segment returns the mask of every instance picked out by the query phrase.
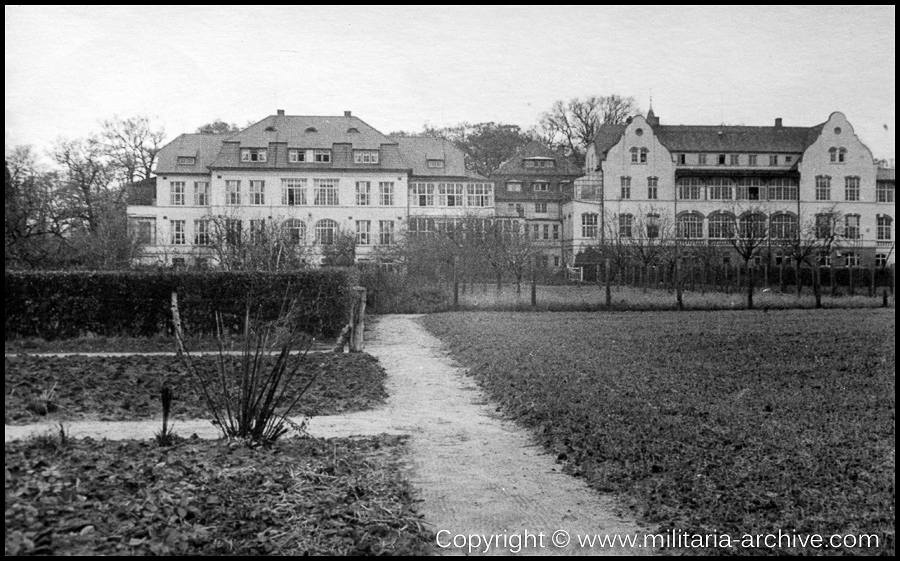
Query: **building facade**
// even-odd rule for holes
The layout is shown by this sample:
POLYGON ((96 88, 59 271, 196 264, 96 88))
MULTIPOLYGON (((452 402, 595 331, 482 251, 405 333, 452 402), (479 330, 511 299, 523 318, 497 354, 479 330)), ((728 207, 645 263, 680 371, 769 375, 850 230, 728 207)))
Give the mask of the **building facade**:
POLYGON ((791 240, 806 236, 832 239, 821 259, 824 264, 864 266, 894 263, 893 171, 879 170, 869 149, 862 143, 843 114, 835 111, 824 123, 811 127, 785 127, 780 118, 770 127, 730 126, 663 126, 651 109, 647 117, 637 116, 624 125, 604 125, 586 157, 585 177, 602 192, 599 210, 572 207, 574 231, 581 222, 582 234, 595 235, 595 240, 640 243, 639 237, 652 238, 667 235, 698 247, 721 246, 723 260, 731 259, 727 250, 736 228, 760 227, 767 235, 759 259, 787 259, 785 248, 791 240))
POLYGON ((143 264, 198 264, 224 261, 223 248, 282 235, 296 246, 308 249, 304 261, 320 263, 323 248, 335 244, 341 236, 352 235, 355 239, 355 254, 358 261, 377 261, 381 249, 391 248, 406 231, 413 215, 413 225, 434 224, 470 213, 486 217, 493 215, 493 185, 484 178, 466 171, 463 153, 447 141, 422 137, 389 138, 347 111, 342 117, 289 116, 280 111, 231 136, 183 134, 161 149, 156 172, 156 199, 127 207, 130 226, 145 247, 143 264))

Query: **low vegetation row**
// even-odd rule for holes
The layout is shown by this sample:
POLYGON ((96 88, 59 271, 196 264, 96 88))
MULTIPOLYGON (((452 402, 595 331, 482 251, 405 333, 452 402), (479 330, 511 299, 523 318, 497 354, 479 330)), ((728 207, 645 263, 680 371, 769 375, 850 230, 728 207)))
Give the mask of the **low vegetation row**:
POLYGON ((6 338, 35 337, 54 339, 86 335, 151 336, 171 331, 171 293, 177 292, 185 332, 189 334, 216 333, 216 311, 223 316, 226 328, 240 333, 247 307, 262 320, 274 320, 283 312, 289 299, 297 299, 295 323, 306 332, 327 337, 334 337, 347 322, 351 287, 355 273, 347 269, 325 268, 280 273, 203 271, 14 272, 6 271, 5 278, 6 338))
MULTIPOLYGON (((451 345, 451 351, 507 413, 525 425, 575 476, 582 476, 596 489, 626 496, 644 521, 662 531, 742 535, 787 531, 797 534, 875 533, 880 537, 878 550, 832 550, 828 553, 894 553, 895 324, 893 311, 861 310, 793 310, 773 312, 738 313, 532 314, 437 314, 422 319, 426 327, 451 345)), ((821 549, 776 548, 769 550, 698 550, 693 553, 756 554, 760 553, 821 554, 821 549)))

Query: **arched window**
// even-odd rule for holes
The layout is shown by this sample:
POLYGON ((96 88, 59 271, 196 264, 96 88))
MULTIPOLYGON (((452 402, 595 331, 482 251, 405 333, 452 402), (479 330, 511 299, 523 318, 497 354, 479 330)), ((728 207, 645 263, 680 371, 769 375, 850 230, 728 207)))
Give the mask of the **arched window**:
POLYGON ((796 238, 798 233, 799 227, 798 220, 795 215, 788 213, 779 213, 773 215, 770 219, 770 238, 778 240, 787 240, 796 238))
POLYGON ((699 239, 703 237, 703 215, 693 212, 688 212, 679 215, 677 218, 676 227, 678 237, 688 239, 699 239))
POLYGON ((283 226, 287 239, 290 243, 301 244, 305 242, 306 236, 306 225, 302 220, 296 219, 288 219, 283 226))
POLYGON ((767 233, 766 228, 766 216, 761 213, 747 212, 740 217, 738 226, 739 230, 739 234, 742 239, 749 240, 757 240, 765 238, 767 233))
POLYGON ((833 147, 829 148, 830 162, 835 163, 837 162, 837 148, 833 147))
POLYGON ((322 245, 333 245, 335 241, 338 225, 334 220, 324 219, 317 222, 315 226, 315 243, 322 245))
POLYGON ((844 163, 846 159, 846 155, 847 151, 845 148, 841 147, 838 151, 838 163, 844 163))
POLYGON ((641 148, 640 151, 640 163, 647 163, 648 159, 648 149, 646 148, 641 148))
POLYGON ((734 230, 734 216, 726 212, 717 212, 709 215, 709 239, 728 239, 732 238, 734 230))

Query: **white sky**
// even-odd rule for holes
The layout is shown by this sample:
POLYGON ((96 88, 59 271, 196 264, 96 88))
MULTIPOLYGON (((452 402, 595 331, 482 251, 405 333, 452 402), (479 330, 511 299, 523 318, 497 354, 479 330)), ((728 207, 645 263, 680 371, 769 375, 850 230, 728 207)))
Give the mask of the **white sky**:
POLYGON ((825 121, 833 110, 843 111, 876 157, 895 157, 895 7, 832 6, 826 7, 455 7, 242 7, 57 7, 5 6, 5 145, 31 144, 44 151, 59 137, 76 138, 98 130, 101 119, 147 115, 165 127, 168 140, 218 118, 243 126, 282 109, 297 115, 339 115, 348 109, 383 133, 468 122, 494 121, 531 127, 555 100, 614 93, 636 97, 644 112, 652 93, 654 110, 665 124, 726 124, 768 125, 783 116, 785 126, 809 126, 825 121))

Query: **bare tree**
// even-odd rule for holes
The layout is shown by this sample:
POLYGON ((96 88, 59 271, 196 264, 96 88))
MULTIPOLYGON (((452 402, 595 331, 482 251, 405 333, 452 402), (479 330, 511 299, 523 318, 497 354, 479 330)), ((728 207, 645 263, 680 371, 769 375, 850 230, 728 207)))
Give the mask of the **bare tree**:
POLYGON ((751 310, 754 306, 753 300, 754 292, 754 276, 750 264, 760 253, 763 248, 768 244, 770 231, 767 222, 768 214, 765 208, 761 206, 752 206, 745 209, 738 209, 730 215, 731 223, 727 226, 729 230, 726 234, 733 250, 742 258, 746 273, 747 283, 747 307, 751 310))
POLYGON ((147 117, 139 116, 125 119, 117 117, 103 121, 100 141, 103 147, 102 152, 110 158, 122 183, 127 184, 149 178, 152 173, 165 136, 164 128, 153 125, 147 117))
POLYGON ((555 102, 549 111, 541 115, 540 124, 544 138, 550 140, 554 147, 563 148, 567 154, 575 158, 577 165, 583 165, 587 147, 594 141, 601 124, 621 124, 638 110, 635 98, 616 95, 609 96, 589 96, 583 99, 574 98, 566 102, 560 100, 555 102))
POLYGON ((245 221, 232 216, 214 216, 205 220, 205 230, 194 241, 194 252, 196 257, 212 256, 221 268, 226 270, 277 271, 301 269, 309 266, 314 250, 313 244, 308 243, 305 225, 295 224, 290 220, 280 223, 274 220, 259 220, 245 221))

